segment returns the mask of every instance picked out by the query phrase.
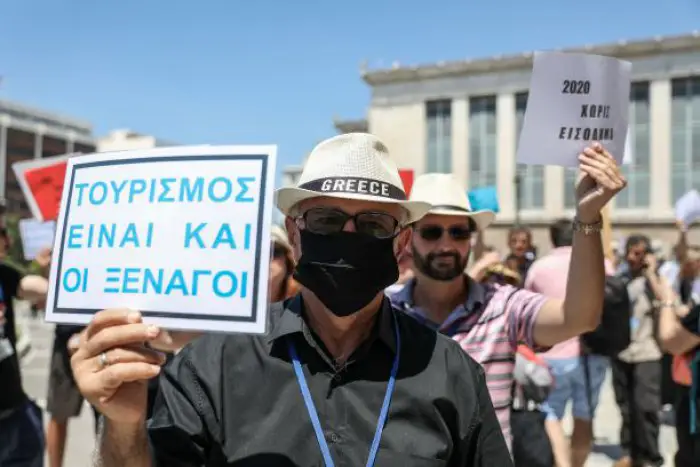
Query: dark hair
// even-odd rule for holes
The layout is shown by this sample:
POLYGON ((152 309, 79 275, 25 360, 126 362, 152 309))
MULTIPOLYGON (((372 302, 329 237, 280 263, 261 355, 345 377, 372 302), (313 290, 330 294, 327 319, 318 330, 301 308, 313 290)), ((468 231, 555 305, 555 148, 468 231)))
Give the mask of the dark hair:
POLYGON ((549 228, 550 238, 552 245, 557 248, 562 247, 571 246, 573 243, 573 222, 569 219, 564 219, 562 218, 552 223, 549 228))
POLYGON ((651 252, 651 243, 650 238, 646 236, 641 234, 633 234, 628 237, 626 241, 625 248, 625 255, 627 255, 632 247, 636 246, 643 243, 646 247, 647 252, 651 252))

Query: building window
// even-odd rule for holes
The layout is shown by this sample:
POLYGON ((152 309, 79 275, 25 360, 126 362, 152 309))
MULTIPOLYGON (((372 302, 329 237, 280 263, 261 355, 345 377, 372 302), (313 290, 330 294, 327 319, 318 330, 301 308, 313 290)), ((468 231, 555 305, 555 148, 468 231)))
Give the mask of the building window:
POLYGON ((452 156, 451 101, 447 100, 439 100, 426 102, 427 140, 427 152, 426 171, 429 173, 451 173, 452 169, 452 156))
POLYGON ((470 189, 489 186, 495 186, 497 182, 497 133, 496 110, 496 97, 492 96, 470 97, 469 110, 469 181, 470 189))
POLYGON ((631 163, 626 164, 621 167, 622 172, 628 180, 628 186, 615 197, 616 206, 620 208, 645 208, 650 206, 650 119, 649 82, 632 83, 630 99, 629 120, 629 147, 632 152, 633 159, 631 163))
MULTIPOLYGON (((544 171, 545 167, 540 165, 532 165, 518 164, 517 169, 520 185, 519 194, 515 193, 519 198, 519 207, 523 209, 540 209, 544 207, 544 171)), ((516 131, 516 141, 519 141, 520 131, 521 133, 527 103, 528 93, 518 93, 515 97, 516 131)))
POLYGON ((692 77, 672 80, 672 126, 671 171, 671 195, 673 203, 691 189, 700 189, 700 77, 692 77))
POLYGON ((576 207, 575 187, 578 173, 578 169, 576 168, 564 167, 564 207, 568 209, 572 209, 576 207))

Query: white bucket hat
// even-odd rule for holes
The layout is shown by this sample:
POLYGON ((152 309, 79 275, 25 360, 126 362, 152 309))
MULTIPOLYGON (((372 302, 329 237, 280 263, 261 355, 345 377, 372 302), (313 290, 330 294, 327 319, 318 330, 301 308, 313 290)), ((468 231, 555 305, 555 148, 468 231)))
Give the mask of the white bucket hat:
POLYGON ((294 215, 293 208, 303 200, 322 196, 345 199, 370 201, 401 205, 407 212, 406 224, 417 221, 429 211, 430 205, 425 202, 408 200, 397 167, 390 158, 387 147, 374 135, 363 133, 349 133, 336 136, 319 143, 309 155, 296 187, 279 188, 276 192, 276 206, 285 215, 294 215))
POLYGON ((417 177, 412 187, 410 199, 414 201, 420 201, 428 203, 432 206, 428 214, 470 217, 481 231, 492 223, 495 217, 495 212, 488 210, 472 211, 470 203, 465 188, 456 180, 452 174, 430 173, 417 177))

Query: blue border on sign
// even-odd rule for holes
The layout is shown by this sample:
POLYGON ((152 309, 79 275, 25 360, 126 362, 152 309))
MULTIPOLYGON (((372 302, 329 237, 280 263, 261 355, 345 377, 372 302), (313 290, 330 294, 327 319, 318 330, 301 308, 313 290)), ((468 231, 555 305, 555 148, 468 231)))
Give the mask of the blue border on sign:
POLYGON ((86 169, 103 166, 129 165, 131 164, 180 161, 187 162, 198 162, 216 160, 236 160, 261 161, 260 188, 260 201, 258 209, 252 297, 252 316, 237 316, 185 313, 144 310, 139 310, 143 316, 150 317, 182 318, 215 321, 244 322, 256 322, 258 311, 257 307, 261 258, 261 240, 266 188, 267 181, 265 175, 267 171, 268 155, 217 155, 195 156, 168 156, 115 160, 110 160, 95 162, 77 163, 73 165, 70 175, 69 187, 64 221, 58 255, 57 273, 56 278, 57 282, 54 298, 54 314, 95 314, 100 309, 88 309, 58 308, 64 243, 66 235, 73 191, 75 174, 78 169, 86 169))

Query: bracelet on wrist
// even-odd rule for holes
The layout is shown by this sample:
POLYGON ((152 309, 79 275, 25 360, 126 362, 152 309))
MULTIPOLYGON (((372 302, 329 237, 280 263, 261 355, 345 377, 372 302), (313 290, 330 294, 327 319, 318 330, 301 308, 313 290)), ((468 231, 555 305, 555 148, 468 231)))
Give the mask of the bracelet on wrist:
POLYGON ((581 221, 578 217, 575 217, 573 221, 573 232, 580 232, 587 236, 600 233, 603 227, 602 218, 597 221, 593 223, 585 223, 581 221))
POLYGON ((678 300, 670 300, 658 301, 658 300, 654 302, 654 306, 658 308, 668 308, 666 307, 674 308, 678 306, 679 306, 679 304, 678 300))

